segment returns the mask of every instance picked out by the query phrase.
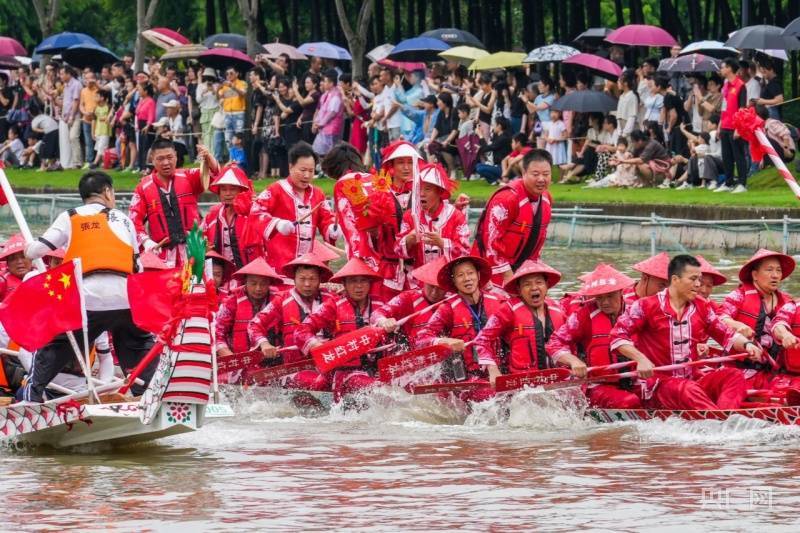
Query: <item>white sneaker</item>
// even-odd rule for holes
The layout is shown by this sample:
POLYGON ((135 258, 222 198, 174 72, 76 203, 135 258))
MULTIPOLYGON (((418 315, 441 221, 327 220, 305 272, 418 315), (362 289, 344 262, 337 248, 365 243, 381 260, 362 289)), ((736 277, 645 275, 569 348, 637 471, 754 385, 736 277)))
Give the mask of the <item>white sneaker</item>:
POLYGON ((715 181, 711 181, 708 186, 708 190, 713 191, 717 189, 718 185, 719 184, 715 181))
POLYGON ((715 193, 732 191, 733 189, 724 184, 723 184, 719 186, 714 190, 715 193))
POLYGON ((685 182, 676 188, 676 190, 685 190, 692 189, 695 187, 687 182, 685 182))
POLYGON ((730 192, 733 194, 743 193, 747 192, 747 191, 746 187, 740 184, 739 184, 730 192))
POLYGON ((670 188, 670 184, 669 182, 665 180, 659 185, 658 186, 659 189, 668 189, 670 188))

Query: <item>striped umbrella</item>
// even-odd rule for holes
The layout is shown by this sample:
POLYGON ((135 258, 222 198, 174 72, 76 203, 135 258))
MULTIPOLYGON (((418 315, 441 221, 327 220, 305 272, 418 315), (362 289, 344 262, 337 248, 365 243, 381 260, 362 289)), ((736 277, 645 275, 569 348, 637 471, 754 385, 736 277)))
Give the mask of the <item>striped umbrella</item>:
POLYGON ((159 47, 168 50, 176 46, 190 44, 189 40, 178 32, 167 28, 159 27, 146 30, 141 33, 142 37, 159 47))

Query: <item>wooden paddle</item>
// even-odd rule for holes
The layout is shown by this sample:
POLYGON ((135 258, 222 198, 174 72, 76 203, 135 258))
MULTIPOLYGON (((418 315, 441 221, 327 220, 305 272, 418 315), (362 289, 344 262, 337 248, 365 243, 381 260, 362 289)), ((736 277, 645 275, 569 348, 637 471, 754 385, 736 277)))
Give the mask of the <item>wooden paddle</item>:
POLYGON ((463 392, 491 386, 488 381, 464 381, 462 382, 440 383, 433 383, 429 384, 412 386, 411 391, 413 395, 431 394, 435 393, 450 392, 463 392))
MULTIPOLYGON (((259 348, 256 348, 248 351, 235 353, 224 356, 218 356, 217 363, 219 372, 231 372, 252 366, 267 358, 263 354, 259 348)), ((293 350, 297 350, 297 346, 290 346, 278 348, 277 353, 293 350)))
POLYGON ((541 370, 535 370, 498 376, 495 382, 495 387, 497 392, 507 392, 521 389, 527 386, 536 387, 552 383, 564 381, 571 376, 571 372, 567 368, 561 367, 541 370))
POLYGON ((375 349, 385 335, 385 331, 381 328, 370 326, 366 326, 354 331, 350 332, 318 345, 310 350, 313 359, 321 372, 326 372, 347 364, 361 356, 375 349))
POLYGON ((400 354, 381 358, 378 362, 379 380, 385 383, 389 383, 398 377, 414 373, 424 368, 429 367, 442 362, 452 355, 451 351, 447 346, 441 345, 432 345, 432 346, 415 350, 400 354))
POLYGON ((313 370, 317 367, 312 359, 307 359, 301 361, 275 366, 253 371, 247 373, 245 380, 246 382, 260 385, 265 384, 285 376, 304 370, 313 370))

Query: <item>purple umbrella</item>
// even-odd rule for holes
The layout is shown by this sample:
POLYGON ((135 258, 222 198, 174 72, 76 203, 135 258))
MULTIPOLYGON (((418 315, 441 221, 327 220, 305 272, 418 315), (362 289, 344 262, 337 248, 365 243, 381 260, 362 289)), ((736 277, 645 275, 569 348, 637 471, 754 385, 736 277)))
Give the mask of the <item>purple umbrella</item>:
POLYGON ((612 76, 614 80, 621 75, 622 69, 619 65, 607 59, 592 54, 580 53, 563 61, 564 64, 573 64, 582 66, 594 71, 602 77, 612 76))
POLYGON ((674 37, 667 32, 662 28, 650 25, 630 24, 619 28, 610 33, 605 40, 610 43, 615 44, 635 46, 658 47, 670 47, 678 44, 674 37))
POLYGON ((0 37, 0 55, 7 56, 26 56, 27 52, 20 42, 13 38, 9 37, 0 37))
POLYGON ((214 48, 202 53, 198 57, 198 61, 203 65, 219 70, 232 67, 241 72, 247 71, 256 64, 245 54, 240 51, 233 48, 214 48))
POLYGON ((662 59, 657 70, 665 72, 676 73, 707 72, 715 72, 719 71, 721 61, 702 54, 690 54, 672 58, 662 59))

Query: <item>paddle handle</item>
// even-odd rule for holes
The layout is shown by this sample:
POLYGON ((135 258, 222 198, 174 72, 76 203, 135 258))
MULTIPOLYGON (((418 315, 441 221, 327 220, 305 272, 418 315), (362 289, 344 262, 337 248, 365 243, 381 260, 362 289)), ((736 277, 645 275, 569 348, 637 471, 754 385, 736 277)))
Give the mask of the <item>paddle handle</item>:
MULTIPOLYGON (((748 353, 743 353, 725 356, 703 359, 676 364, 662 366, 653 368, 653 372, 658 372, 667 371, 698 366, 710 363, 719 363, 733 361, 747 357, 748 353)), ((616 378, 634 377, 638 375, 638 371, 634 370, 629 372, 622 373, 610 376, 616 378)))
POLYGON ((633 365, 636 362, 632 361, 626 361, 607 365, 603 365, 590 367, 587 368, 587 373, 595 371, 613 370, 633 365))
POLYGON ((303 222, 308 218, 313 215, 314 212, 322 205, 324 205, 322 201, 315 206, 307 213, 297 220, 296 219, 295 224, 299 224, 303 222))
POLYGON ((162 342, 156 341, 150 350, 140 361, 128 375, 125 384, 117 391, 121 394, 125 394, 138 377, 150 363, 154 359, 159 356, 165 345, 162 342))
POLYGON ((397 326, 401 327, 411 319, 419 315, 431 310, 435 308, 446 301, 450 300, 458 295, 452 295, 432 304, 424 308, 414 312, 407 316, 397 321, 397 326))

